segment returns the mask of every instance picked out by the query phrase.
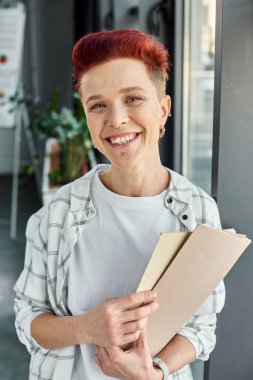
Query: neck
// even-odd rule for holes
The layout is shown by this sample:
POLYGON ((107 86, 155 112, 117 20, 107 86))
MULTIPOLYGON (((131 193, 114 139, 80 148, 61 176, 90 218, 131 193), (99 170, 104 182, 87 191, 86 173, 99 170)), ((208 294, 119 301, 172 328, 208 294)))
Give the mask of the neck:
POLYGON ((152 171, 150 167, 148 168, 144 168, 139 166, 132 168, 119 168, 112 165, 108 171, 104 172, 99 176, 104 185, 110 190, 118 194, 126 196, 137 197, 153 196, 157 195, 169 187, 170 175, 168 171, 160 163, 157 165, 152 165, 152 171))

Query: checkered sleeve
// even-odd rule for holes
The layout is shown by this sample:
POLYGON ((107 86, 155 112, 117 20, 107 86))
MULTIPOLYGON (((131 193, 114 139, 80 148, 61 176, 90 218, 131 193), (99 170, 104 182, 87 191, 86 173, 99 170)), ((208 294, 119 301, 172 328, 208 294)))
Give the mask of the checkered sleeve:
MULTIPOLYGON (((208 360, 210 354, 214 348, 216 343, 216 335, 215 335, 217 315, 223 308, 225 300, 225 289, 223 280, 213 291, 206 300, 187 323, 182 327, 178 333, 188 339, 192 344, 196 352, 196 359, 208 360)), ((216 203, 209 195, 204 203, 206 223, 216 228, 221 229, 221 224, 218 209, 216 203)))
POLYGON ((216 314, 220 312, 224 306, 225 296, 225 289, 224 284, 222 281, 215 289, 212 293, 191 318, 180 330, 178 334, 183 336, 191 342, 194 347, 196 354, 196 359, 208 360, 210 354, 214 348, 216 343, 216 337, 215 333, 216 327, 216 314))
POLYGON ((47 268, 45 260, 44 260, 46 248, 46 236, 48 215, 48 211, 46 208, 42 208, 35 214, 31 216, 27 224, 26 235, 27 240, 24 266, 23 270, 14 287, 16 295, 14 303, 14 308, 16 316, 15 325, 18 337, 22 343, 26 345, 27 349, 31 353, 39 349, 46 352, 48 351, 40 346, 31 336, 30 327, 32 320, 41 313, 52 311, 50 305, 47 289, 47 275, 46 277, 47 268))

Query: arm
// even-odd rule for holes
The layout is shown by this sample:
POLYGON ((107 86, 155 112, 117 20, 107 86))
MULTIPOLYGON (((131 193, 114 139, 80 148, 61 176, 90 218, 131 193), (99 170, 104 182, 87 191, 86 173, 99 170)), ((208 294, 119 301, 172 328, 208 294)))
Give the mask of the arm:
MULTIPOLYGON (((192 318, 186 325, 182 327, 178 333, 165 347, 157 356, 161 358, 168 366, 170 373, 173 373, 179 370, 196 359, 207 360, 215 344, 216 313, 222 309, 225 295, 223 282, 221 283, 202 305, 192 318)), ((111 376, 126 380, 158 380, 162 379, 162 371, 153 367, 152 360, 146 339, 146 332, 140 338, 137 345, 133 349, 124 352, 117 347, 105 348, 101 347, 97 347, 95 359, 100 368, 107 376, 111 376)))
POLYGON ((157 356, 163 360, 167 365, 169 369, 170 374, 174 373, 193 361, 194 361, 196 357, 196 353, 194 347, 189 340, 182 336, 176 335, 169 343, 157 356))
POLYGON ((24 268, 15 286, 16 296, 15 300, 16 328, 20 341, 25 344, 30 354, 38 349, 43 352, 53 349, 57 349, 84 343, 93 343, 101 345, 120 345, 134 341, 139 337, 140 329, 144 327, 147 317, 156 309, 157 305, 153 292, 144 292, 123 297, 105 302, 94 309, 81 316, 67 316, 65 311, 58 304, 54 294, 55 274, 50 266, 51 260, 57 260, 57 255, 47 253, 47 236, 49 229, 49 212, 48 208, 43 208, 29 219, 26 232, 27 242, 24 268), (134 310, 128 310, 141 303, 149 303, 134 310), (50 296, 48 289, 52 286, 50 296))
MULTIPOLYGON (((147 342, 146 331, 143 329, 138 340, 132 349, 128 351, 123 351, 117 347, 97 347, 95 357, 96 362, 104 373, 108 376, 116 377, 123 380, 161 380, 163 377, 162 371, 158 368, 154 367, 147 342)), ((176 335, 164 349, 157 355, 166 363, 170 363, 170 374, 185 366, 187 364, 194 360, 195 356, 195 352, 194 348, 190 342, 182 336, 176 335)))
POLYGON ((124 345, 134 341, 138 339, 141 329, 145 326, 148 316, 159 306, 155 300, 155 293, 147 291, 109 300, 99 305, 95 308, 80 316, 72 316, 60 317, 50 313, 45 313, 38 316, 32 321, 31 328, 31 333, 34 339, 43 347, 52 349, 61 348, 72 345, 77 345, 91 343, 103 346, 124 345), (147 303, 130 311, 135 305, 145 303, 147 303))
POLYGON ((33 319, 43 313, 53 312, 50 304, 46 281, 46 265, 43 256, 43 248, 39 236, 45 238, 42 230, 40 233, 40 226, 43 219, 46 221, 48 218, 48 213, 46 208, 42 208, 35 214, 31 216, 27 224, 26 235, 27 240, 25 257, 24 268, 17 281, 14 288, 16 295, 14 303, 14 308, 16 315, 15 323, 17 334, 21 342, 26 345, 27 349, 31 354, 36 349, 41 348, 32 337, 30 331, 30 326, 33 319))

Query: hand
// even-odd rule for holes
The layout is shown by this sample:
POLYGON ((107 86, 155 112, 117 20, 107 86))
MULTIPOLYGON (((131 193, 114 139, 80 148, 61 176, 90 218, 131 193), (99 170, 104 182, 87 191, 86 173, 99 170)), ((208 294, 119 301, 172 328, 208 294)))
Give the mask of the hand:
POLYGON ((96 347, 95 360, 105 375, 117 378, 123 380, 161 380, 163 377, 162 371, 153 367, 152 358, 149 351, 146 334, 146 330, 142 329, 138 340, 134 343, 134 347, 130 350, 125 352, 118 347, 96 347))
POLYGON ((137 340, 141 330, 146 324, 148 316, 157 309, 158 304, 155 300, 156 296, 154 292, 149 291, 131 294, 127 296, 117 298, 106 301, 100 305, 81 316, 81 322, 78 328, 79 330, 80 344, 85 343, 92 343, 103 347, 124 345, 137 340))

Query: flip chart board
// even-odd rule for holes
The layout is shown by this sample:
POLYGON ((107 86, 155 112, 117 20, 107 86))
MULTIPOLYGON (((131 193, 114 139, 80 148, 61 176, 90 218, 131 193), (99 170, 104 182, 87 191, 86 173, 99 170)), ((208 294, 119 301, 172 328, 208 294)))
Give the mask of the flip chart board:
POLYGON ((10 101, 10 97, 16 93, 21 75, 22 65, 22 57, 24 37, 25 19, 25 9, 23 4, 19 3, 16 7, 6 8, 4 7, 0 8, 0 127, 13 127, 15 122, 15 114, 9 112, 13 105, 10 101))

